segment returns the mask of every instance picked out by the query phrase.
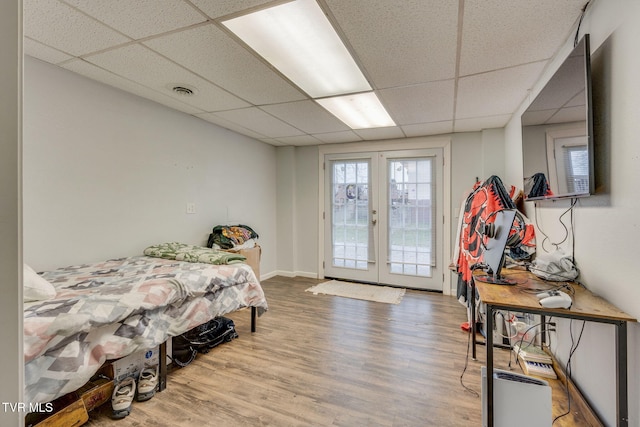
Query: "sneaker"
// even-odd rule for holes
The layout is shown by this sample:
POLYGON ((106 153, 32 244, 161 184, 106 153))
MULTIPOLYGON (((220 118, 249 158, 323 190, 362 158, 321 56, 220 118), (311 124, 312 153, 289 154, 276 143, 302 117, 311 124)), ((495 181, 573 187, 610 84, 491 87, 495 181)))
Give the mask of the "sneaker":
POLYGON ((156 365, 150 367, 144 368, 140 374, 138 381, 137 392, 137 401, 145 401, 151 399, 155 395, 156 389, 158 382, 158 366, 156 365))
POLYGON ((127 377, 116 384, 112 396, 112 405, 113 413, 112 415, 114 419, 120 419, 130 415, 131 406, 135 393, 135 380, 131 377, 127 377))

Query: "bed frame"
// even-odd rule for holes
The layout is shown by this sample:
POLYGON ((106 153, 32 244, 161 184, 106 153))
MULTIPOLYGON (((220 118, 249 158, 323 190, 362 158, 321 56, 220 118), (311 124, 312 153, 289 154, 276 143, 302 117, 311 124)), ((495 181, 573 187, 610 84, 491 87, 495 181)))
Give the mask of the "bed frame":
MULTIPOLYGON (((159 345, 159 372, 158 391, 160 392, 166 389, 167 385, 167 373, 168 369, 167 364, 167 343, 166 341, 159 345)), ((257 308, 252 306, 250 307, 251 311, 251 332, 255 334, 256 330, 257 308)))

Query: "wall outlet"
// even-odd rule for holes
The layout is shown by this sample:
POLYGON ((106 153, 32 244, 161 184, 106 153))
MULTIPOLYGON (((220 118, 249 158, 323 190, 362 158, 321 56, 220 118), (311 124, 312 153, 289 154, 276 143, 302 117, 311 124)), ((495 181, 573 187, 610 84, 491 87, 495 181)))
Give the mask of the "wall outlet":
POLYGON ((191 202, 186 204, 186 213, 189 214, 195 214, 196 212, 196 208, 195 203, 191 202))

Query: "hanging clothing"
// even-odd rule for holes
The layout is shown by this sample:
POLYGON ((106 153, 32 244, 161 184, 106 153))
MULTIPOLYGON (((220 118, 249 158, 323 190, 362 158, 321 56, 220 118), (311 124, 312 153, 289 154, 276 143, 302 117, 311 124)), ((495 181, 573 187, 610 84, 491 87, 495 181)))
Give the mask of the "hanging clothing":
POLYGON ((495 212, 506 209, 516 209, 516 218, 511 228, 508 242, 510 254, 515 259, 522 259, 530 257, 535 251, 535 231, 533 226, 523 214, 517 210, 514 199, 521 193, 512 186, 507 190, 499 177, 492 176, 485 181, 477 183, 466 199, 460 221, 458 249, 456 268, 459 275, 457 297, 461 302, 466 303, 468 291, 472 278, 471 266, 483 261, 484 236, 481 231, 485 224, 492 223, 495 219, 495 212))

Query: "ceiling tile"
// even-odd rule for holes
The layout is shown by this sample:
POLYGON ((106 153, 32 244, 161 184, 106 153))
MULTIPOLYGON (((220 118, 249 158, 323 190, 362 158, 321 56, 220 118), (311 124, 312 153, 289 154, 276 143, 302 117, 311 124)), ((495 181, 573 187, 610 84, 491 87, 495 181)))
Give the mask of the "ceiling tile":
POLYGON ((436 122, 453 119, 454 80, 446 80, 418 85, 382 90, 380 92, 380 97, 387 110, 397 124, 402 125, 432 122, 436 122))
POLYGON ((447 121, 406 125, 401 126, 401 128, 407 137, 414 137, 428 135, 432 135, 445 134, 453 132, 453 120, 447 120, 447 121))
POLYGON ((400 8, 397 2, 386 0, 325 0, 348 41, 355 50, 358 58, 365 69, 375 88, 379 89, 453 78, 455 74, 457 41, 458 1, 426 0, 403 0, 400 8))
POLYGON ((24 0, 24 35, 61 51, 75 56, 97 51, 116 45, 128 42, 130 39, 87 16, 73 8, 56 0, 24 0))
POLYGON ((303 146, 308 145, 317 145, 322 142, 310 135, 299 135, 301 136, 281 137, 277 138, 277 141, 285 145, 303 146))
POLYGON ((560 123, 579 122, 585 120, 585 112, 586 110, 584 106, 578 106, 574 107, 570 107, 564 108, 557 110, 551 119, 546 123, 560 123))
POLYGON ((538 62, 517 67, 465 77, 459 79, 456 109, 456 120, 474 117, 484 117, 507 114, 511 114, 523 101, 527 97, 529 90, 540 75, 546 63, 538 62))
POLYGON ((218 112, 215 115, 240 125, 248 129, 270 138, 278 138, 282 137, 303 135, 305 133, 299 130, 255 107, 218 112))
POLYGON ((218 0, 214 1, 208 0, 191 0, 192 3, 211 18, 223 17, 241 11, 256 9, 265 4, 269 3, 273 3, 273 0, 218 0))
POLYGON ((54 64, 58 64, 62 62, 73 58, 73 56, 68 55, 58 50, 26 37, 25 36, 23 44, 24 53, 32 57, 40 59, 40 60, 54 64))
POLYGON ((500 115, 487 117, 482 117, 463 119, 456 119, 454 127, 454 132, 471 132, 494 128, 503 128, 511 118, 511 114, 500 115))
POLYGON ((355 133, 365 140, 369 140, 392 139, 401 138, 405 137, 401 129, 397 127, 385 127, 383 128, 361 129, 354 130, 355 133))
POLYGON ((352 131, 345 131, 343 132, 335 132, 316 134, 313 135, 315 138, 325 143, 341 143, 359 141, 363 139, 352 131))
POLYGON ((179 63, 212 82, 227 89, 239 97, 253 104, 260 105, 301 100, 307 97, 274 72, 262 61, 242 47, 226 33, 214 25, 210 24, 165 36, 145 42, 146 45, 165 56, 179 63))
POLYGON ((179 111, 189 114, 194 114, 201 113, 202 110, 184 103, 173 97, 161 93, 105 70, 83 60, 79 59, 63 63, 62 67, 86 77, 114 87, 127 92, 159 103, 179 111))
POLYGON ((313 101, 298 101, 296 102, 262 106, 261 109, 309 134, 345 131, 350 128, 330 113, 313 101))
POLYGON ((472 131, 502 126, 530 94, 530 88, 538 81, 550 58, 565 48, 571 38, 585 0, 404 0, 396 3, 386 0, 317 0, 352 53, 397 126, 388 128, 352 130, 319 106, 222 26, 220 20, 253 11, 289 0, 32 0, 24 0, 25 54, 63 67, 82 75, 208 121, 239 134, 274 145, 346 142, 398 138, 472 131), (196 87, 197 96, 182 97, 170 90, 174 84, 196 87))
POLYGON ((535 125, 539 124, 544 123, 552 117, 556 110, 549 110, 529 111, 521 116, 521 125, 535 125))
POLYGON ((558 52, 559 40, 565 40, 579 17, 586 0, 508 0, 477 0, 464 2, 464 25, 462 36, 460 67, 460 75, 466 75, 513 66, 519 64, 549 59, 558 52))
POLYGON ((139 44, 134 44, 87 57, 87 61, 126 78, 144 85, 164 94, 176 98, 185 103, 209 112, 244 107, 248 104, 232 95, 139 44), (173 92, 172 88, 177 85, 194 87, 198 90, 193 97, 183 97, 173 92))
POLYGON ((278 146, 287 146, 287 144, 285 144, 274 139, 266 138, 265 138, 258 139, 263 142, 277 147, 278 146))
POLYGON ((217 124, 217 125, 249 137, 262 140, 263 139, 267 139, 265 135, 255 132, 227 119, 220 117, 216 116, 215 113, 204 113, 198 114, 196 116, 211 123, 217 124))
POLYGON ((68 3, 119 31, 134 39, 138 39, 166 32, 205 21, 206 17, 187 3, 180 0, 138 0, 134 1, 122 0, 97 1, 92 0, 64 0, 68 3))

